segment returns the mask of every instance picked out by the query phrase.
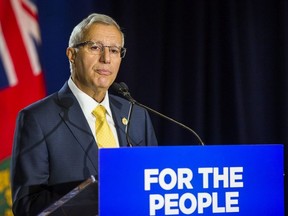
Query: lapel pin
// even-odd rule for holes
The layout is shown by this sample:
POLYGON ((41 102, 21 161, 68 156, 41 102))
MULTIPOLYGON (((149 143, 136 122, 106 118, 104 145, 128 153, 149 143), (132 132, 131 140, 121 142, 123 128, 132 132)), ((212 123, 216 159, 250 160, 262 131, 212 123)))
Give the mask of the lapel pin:
POLYGON ((128 124, 128 120, 124 117, 123 116, 122 121, 123 125, 127 125, 128 124))

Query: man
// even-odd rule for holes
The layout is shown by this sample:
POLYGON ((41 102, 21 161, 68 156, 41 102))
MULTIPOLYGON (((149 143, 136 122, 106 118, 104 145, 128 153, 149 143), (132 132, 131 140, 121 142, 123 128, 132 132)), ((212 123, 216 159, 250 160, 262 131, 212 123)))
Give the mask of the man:
MULTIPOLYGON (((18 116, 13 147, 11 173, 13 204, 14 215, 33 215, 37 214, 71 190, 78 184, 93 175, 97 178, 98 160, 98 148, 103 147, 107 144, 112 144, 107 147, 124 147, 129 146, 126 140, 125 129, 127 122, 130 104, 127 100, 108 94, 108 90, 116 78, 122 59, 127 51, 124 47, 124 36, 118 24, 110 17, 100 14, 91 14, 74 28, 71 34, 66 54, 70 62, 71 76, 59 92, 53 94, 42 100, 37 102, 22 110, 18 116), (96 136, 95 127, 98 118, 94 111, 99 104, 103 108, 114 140, 100 143, 100 138, 96 136)), ((148 113, 142 108, 135 106, 131 119, 129 131, 129 137, 133 146, 157 145, 156 137, 148 113)))

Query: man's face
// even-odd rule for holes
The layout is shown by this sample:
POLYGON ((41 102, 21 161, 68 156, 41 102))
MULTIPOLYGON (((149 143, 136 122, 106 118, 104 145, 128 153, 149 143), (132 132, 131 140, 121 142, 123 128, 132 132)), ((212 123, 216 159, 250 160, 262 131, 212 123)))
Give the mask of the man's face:
MULTIPOLYGON (((73 66, 72 77, 76 85, 83 91, 92 97, 99 95, 103 95, 111 85, 114 81, 117 75, 120 66, 121 60, 120 56, 110 55, 108 47, 105 47, 102 53, 97 55, 90 53, 87 46, 81 46, 78 48, 68 48, 67 55, 73 66)), ((121 47, 122 43, 122 37, 121 33, 115 26, 102 24, 96 23, 98 24, 92 24, 85 32, 83 40, 81 42, 87 41, 91 41, 99 43, 105 46, 114 46, 121 47)))

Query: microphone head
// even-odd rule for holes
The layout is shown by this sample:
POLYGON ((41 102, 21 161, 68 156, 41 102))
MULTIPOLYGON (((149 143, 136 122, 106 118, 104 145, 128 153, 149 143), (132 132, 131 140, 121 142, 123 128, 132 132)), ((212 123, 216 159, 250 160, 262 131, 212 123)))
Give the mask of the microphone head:
POLYGON ((115 82, 111 85, 111 89, 123 96, 132 103, 135 104, 133 103, 137 103, 136 102, 131 96, 129 92, 128 87, 124 82, 120 82, 120 83, 115 82))
POLYGON ((111 89, 115 91, 116 92, 121 93, 122 91, 122 87, 119 83, 115 82, 111 85, 111 89))
POLYGON ((129 89, 126 83, 122 82, 119 83, 120 85, 123 89, 124 90, 128 92, 129 90, 129 89))

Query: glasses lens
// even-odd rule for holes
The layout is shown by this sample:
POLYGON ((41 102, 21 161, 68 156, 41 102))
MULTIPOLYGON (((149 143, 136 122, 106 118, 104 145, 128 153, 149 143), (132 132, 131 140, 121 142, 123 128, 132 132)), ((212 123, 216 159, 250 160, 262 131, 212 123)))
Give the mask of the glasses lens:
POLYGON ((86 47, 89 53, 96 55, 101 55, 104 50, 105 47, 109 48, 109 52, 111 56, 124 58, 126 53, 126 48, 114 46, 104 46, 103 44, 94 42, 92 41, 86 41, 81 43, 80 43, 73 46, 73 47, 77 48, 81 46, 86 47))

